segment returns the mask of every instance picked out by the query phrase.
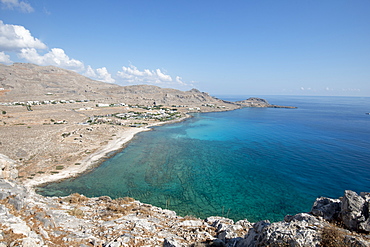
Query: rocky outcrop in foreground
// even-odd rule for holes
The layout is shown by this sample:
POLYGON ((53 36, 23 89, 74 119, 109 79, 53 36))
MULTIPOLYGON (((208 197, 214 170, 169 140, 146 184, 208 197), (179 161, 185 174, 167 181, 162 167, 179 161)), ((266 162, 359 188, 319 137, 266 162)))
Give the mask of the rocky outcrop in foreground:
POLYGON ((265 246, 370 246, 369 226, 369 193, 363 193, 359 195, 352 191, 346 191, 343 199, 320 198, 316 200, 310 213, 303 213, 285 217, 284 221, 272 223, 268 221, 261 221, 253 224, 245 220, 234 222, 233 220, 221 217, 210 217, 204 220, 191 217, 178 217, 175 212, 141 203, 131 198, 112 199, 106 196, 95 198, 89 198, 75 193, 67 197, 44 197, 37 194, 31 189, 27 188, 15 181, 0 179, 0 246, 82 246, 105 246, 109 247, 130 246, 164 246, 168 247, 189 246, 231 246, 242 247, 265 246), (342 225, 346 228, 337 227, 342 225))

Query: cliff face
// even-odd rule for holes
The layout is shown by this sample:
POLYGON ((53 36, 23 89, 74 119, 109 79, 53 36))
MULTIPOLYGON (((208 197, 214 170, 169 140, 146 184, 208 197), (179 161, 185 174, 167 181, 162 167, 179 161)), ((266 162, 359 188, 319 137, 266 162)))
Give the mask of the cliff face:
POLYGON ((141 203, 131 198, 122 198, 113 200, 106 196, 95 198, 88 198, 82 195, 75 194, 65 197, 43 197, 39 195, 31 188, 27 188, 13 180, 0 179, 0 246, 108 246, 112 247, 127 246, 169 246, 173 247, 188 246, 233 246, 242 247, 267 246, 370 246, 370 225, 369 210, 370 198, 369 193, 363 193, 359 195, 352 191, 346 191, 342 199, 318 198, 314 204, 310 213, 303 213, 285 216, 284 221, 272 223, 266 220, 252 224, 247 220, 235 221, 221 217, 210 217, 203 219, 177 216, 175 212, 141 203))

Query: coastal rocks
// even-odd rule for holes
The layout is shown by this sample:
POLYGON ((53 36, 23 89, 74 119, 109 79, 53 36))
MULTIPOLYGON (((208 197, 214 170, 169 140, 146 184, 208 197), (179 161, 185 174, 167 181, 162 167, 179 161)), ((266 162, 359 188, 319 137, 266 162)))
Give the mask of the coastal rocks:
POLYGON ((145 204, 130 198, 113 199, 107 196, 95 198, 88 198, 82 195, 75 194, 65 197, 44 197, 39 195, 15 181, 0 179, 0 246, 95 246, 106 247, 157 246, 180 247, 190 246, 199 247, 213 246, 234 247, 283 246, 370 246, 370 237, 366 235, 344 229, 330 223, 326 220, 338 221, 343 214, 345 220, 351 221, 356 220, 355 226, 363 232, 367 223, 369 193, 358 194, 348 191, 341 201, 327 198, 320 198, 316 200, 312 212, 286 216, 284 221, 272 223, 266 220, 252 224, 247 220, 234 221, 228 218, 213 216, 204 220, 189 216, 181 217, 172 211, 145 204), (337 242, 341 245, 331 245, 337 242))
POLYGON ((232 243, 235 243, 241 239, 240 236, 243 236, 243 233, 251 228, 252 228, 252 224, 247 220, 242 220, 235 223, 234 222, 233 220, 227 218, 215 216, 210 216, 212 217, 209 217, 205 220, 208 224, 216 229, 215 231, 217 235, 216 236, 217 238, 227 245, 231 245, 232 247, 232 243))
POLYGON ((369 216, 370 208, 369 210, 370 202, 370 193, 362 193, 359 195, 355 192, 346 190, 344 195, 342 199, 342 208, 340 214, 342 220, 345 226, 350 230, 359 231, 363 231, 369 233, 370 231, 370 220, 369 216))
POLYGON ((253 225, 253 229, 250 230, 243 240, 239 241, 237 247, 271 246, 298 246, 303 247, 316 246, 320 246, 321 238, 320 229, 324 227, 325 223, 319 220, 313 216, 305 213, 285 217, 285 220, 280 222, 272 223, 268 221, 260 221, 253 225))
POLYGON ((370 193, 366 193, 362 192, 359 196, 355 191, 346 190, 343 197, 340 199, 333 199, 322 197, 317 199, 314 204, 311 210, 311 214, 322 217, 326 220, 333 223, 338 222, 342 223, 348 230, 360 232, 370 233, 370 193))
POLYGON ((317 198, 311 210, 311 214, 315 215, 316 216, 320 216, 324 218, 325 220, 330 221, 337 220, 340 212, 341 210, 341 201, 338 199, 334 199, 323 197, 319 197, 321 198, 317 198))
POLYGON ((18 177, 18 171, 16 168, 16 164, 13 160, 2 154, 0 154, 0 178, 5 179, 14 179, 18 177))

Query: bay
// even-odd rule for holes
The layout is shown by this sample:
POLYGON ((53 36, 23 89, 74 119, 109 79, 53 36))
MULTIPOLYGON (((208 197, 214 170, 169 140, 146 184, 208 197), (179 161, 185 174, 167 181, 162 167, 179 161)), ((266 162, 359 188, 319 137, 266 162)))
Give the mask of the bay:
MULTIPOLYGON (((129 196, 146 203, 176 211, 180 216, 191 215, 203 218, 213 215, 228 217, 237 220, 246 218, 253 222, 266 219, 273 221, 282 220, 285 215, 309 211, 316 197, 324 196, 336 198, 343 195, 344 190, 370 191, 370 115, 364 114, 370 111, 370 98, 362 97, 261 96, 273 104, 298 106, 296 109, 260 108, 245 108, 228 112, 200 113, 183 122, 156 127, 152 131, 139 133, 124 150, 106 161, 92 171, 74 179, 69 179, 59 183, 54 183, 38 189, 38 193, 48 196, 62 196, 77 192, 90 197, 107 195, 113 198, 129 196)), ((226 100, 239 100, 247 98, 240 96, 218 96, 226 100)))

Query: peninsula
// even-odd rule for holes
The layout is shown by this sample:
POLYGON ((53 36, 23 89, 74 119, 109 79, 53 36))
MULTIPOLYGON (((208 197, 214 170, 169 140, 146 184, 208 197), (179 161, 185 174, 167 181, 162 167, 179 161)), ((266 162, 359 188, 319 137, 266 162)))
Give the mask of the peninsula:
POLYGON ((0 64, 0 246, 206 246, 368 246, 370 229, 368 208, 370 197, 368 193, 358 194, 347 190, 343 199, 318 198, 310 213, 287 216, 284 222, 273 223, 263 221, 253 224, 245 220, 237 222, 221 217, 210 217, 204 220, 177 216, 175 212, 158 208, 127 198, 113 200, 109 197, 89 198, 76 194, 61 198, 48 198, 35 194, 34 187, 41 184, 75 176, 97 165, 113 153, 123 148, 138 132, 147 131, 153 126, 187 119, 192 112, 230 111, 243 107, 295 108, 293 107, 272 105, 263 99, 253 98, 237 102, 224 101, 199 90, 182 91, 146 85, 122 86, 94 81, 74 72, 55 67, 18 63, 8 66, 0 64), (328 245, 338 240, 345 245, 328 245), (346 228, 338 227, 338 222, 346 228))

